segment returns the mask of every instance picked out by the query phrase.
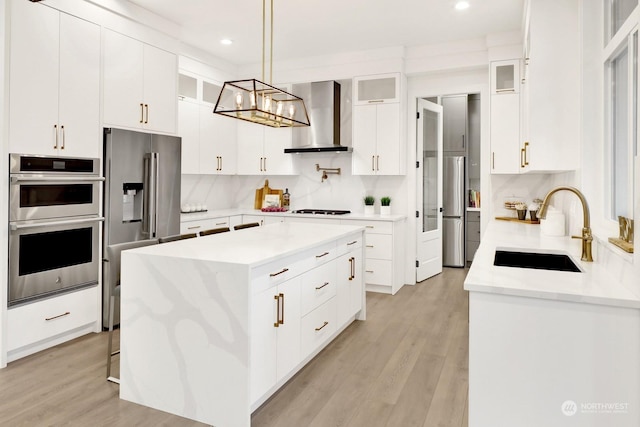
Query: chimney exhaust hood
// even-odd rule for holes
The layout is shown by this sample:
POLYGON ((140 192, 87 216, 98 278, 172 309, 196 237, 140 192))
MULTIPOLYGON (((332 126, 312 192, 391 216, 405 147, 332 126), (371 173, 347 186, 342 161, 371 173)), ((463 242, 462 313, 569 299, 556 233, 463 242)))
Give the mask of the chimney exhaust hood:
POLYGON ((352 147, 340 145, 341 95, 341 84, 335 81, 323 81, 294 85, 295 90, 305 99, 310 120, 310 127, 292 129, 293 135, 293 141, 292 148, 285 148, 284 153, 309 153, 332 152, 352 152, 352 147))

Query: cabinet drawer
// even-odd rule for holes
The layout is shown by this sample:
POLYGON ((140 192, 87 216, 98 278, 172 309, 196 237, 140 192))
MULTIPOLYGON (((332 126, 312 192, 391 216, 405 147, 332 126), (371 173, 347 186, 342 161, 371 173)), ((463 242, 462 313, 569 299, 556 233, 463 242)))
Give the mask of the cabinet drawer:
POLYGON ((342 223, 346 225, 355 225, 364 226, 367 234, 373 233, 380 234, 392 234, 393 230, 393 223, 389 221, 376 221, 354 220, 343 220, 342 223))
POLYGON ((337 246, 336 248, 337 252, 337 256, 340 256, 353 250, 358 249, 362 246, 362 234, 356 234, 342 239, 337 242, 337 246))
POLYGON ((392 286, 392 260, 385 260, 371 259, 367 258, 365 268, 365 283, 389 286, 392 286))
POLYGON ((308 272, 302 276, 301 303, 301 315, 305 315, 336 295, 336 263, 335 262, 327 263, 308 272))
POLYGON ((9 309, 7 313, 8 333, 7 342, 8 352, 89 324, 98 320, 98 286, 78 291, 56 297, 9 309))
POLYGON ((301 331, 301 358, 304 359, 315 350, 327 342, 336 330, 336 299, 332 298, 302 318, 301 331))
POLYGON ((181 222, 180 227, 180 234, 187 233, 197 233, 204 230, 214 228, 211 224, 213 222, 209 219, 204 219, 202 220, 181 222))
POLYGON ((468 211, 467 214, 467 220, 470 222, 479 222, 480 220, 480 212, 474 211, 468 211))
POLYGON ((365 254, 366 258, 391 260, 393 247, 392 244, 392 236, 387 234, 367 234, 365 238, 366 242, 365 247, 365 254))
POLYGON ((467 240, 479 242, 480 240, 480 223, 478 222, 467 222, 467 240))

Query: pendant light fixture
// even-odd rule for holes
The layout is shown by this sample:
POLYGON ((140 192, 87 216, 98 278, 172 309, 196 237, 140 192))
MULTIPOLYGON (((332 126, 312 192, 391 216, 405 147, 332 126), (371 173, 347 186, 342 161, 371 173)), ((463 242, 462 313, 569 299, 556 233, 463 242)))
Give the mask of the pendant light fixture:
POLYGON ((304 102, 301 98, 272 86, 273 53, 273 0, 270 0, 270 34, 269 83, 264 83, 265 77, 265 45, 266 23, 266 0, 263 0, 263 34, 262 57, 262 81, 251 79, 225 82, 215 105, 213 113, 220 114, 238 119, 273 127, 297 127, 310 125, 309 120, 304 102))

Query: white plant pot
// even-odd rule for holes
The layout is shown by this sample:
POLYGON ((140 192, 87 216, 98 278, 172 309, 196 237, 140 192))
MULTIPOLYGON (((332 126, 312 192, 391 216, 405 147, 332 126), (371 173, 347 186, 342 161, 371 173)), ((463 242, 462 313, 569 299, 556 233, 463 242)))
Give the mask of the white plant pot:
POLYGON ((391 207, 389 206, 381 206, 380 209, 380 214, 384 216, 388 216, 391 215, 391 207))
POLYGON ((374 206, 372 205, 365 205, 364 208, 364 214, 367 215, 374 215, 374 206))

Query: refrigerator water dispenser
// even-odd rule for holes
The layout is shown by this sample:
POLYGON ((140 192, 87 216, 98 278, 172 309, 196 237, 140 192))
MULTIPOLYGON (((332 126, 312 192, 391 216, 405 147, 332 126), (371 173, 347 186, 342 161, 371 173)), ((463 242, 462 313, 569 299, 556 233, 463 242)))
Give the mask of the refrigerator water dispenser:
POLYGON ((144 192, 142 183, 123 183, 123 200, 122 207, 123 205, 122 220, 124 222, 141 222, 143 213, 143 200, 144 192))

